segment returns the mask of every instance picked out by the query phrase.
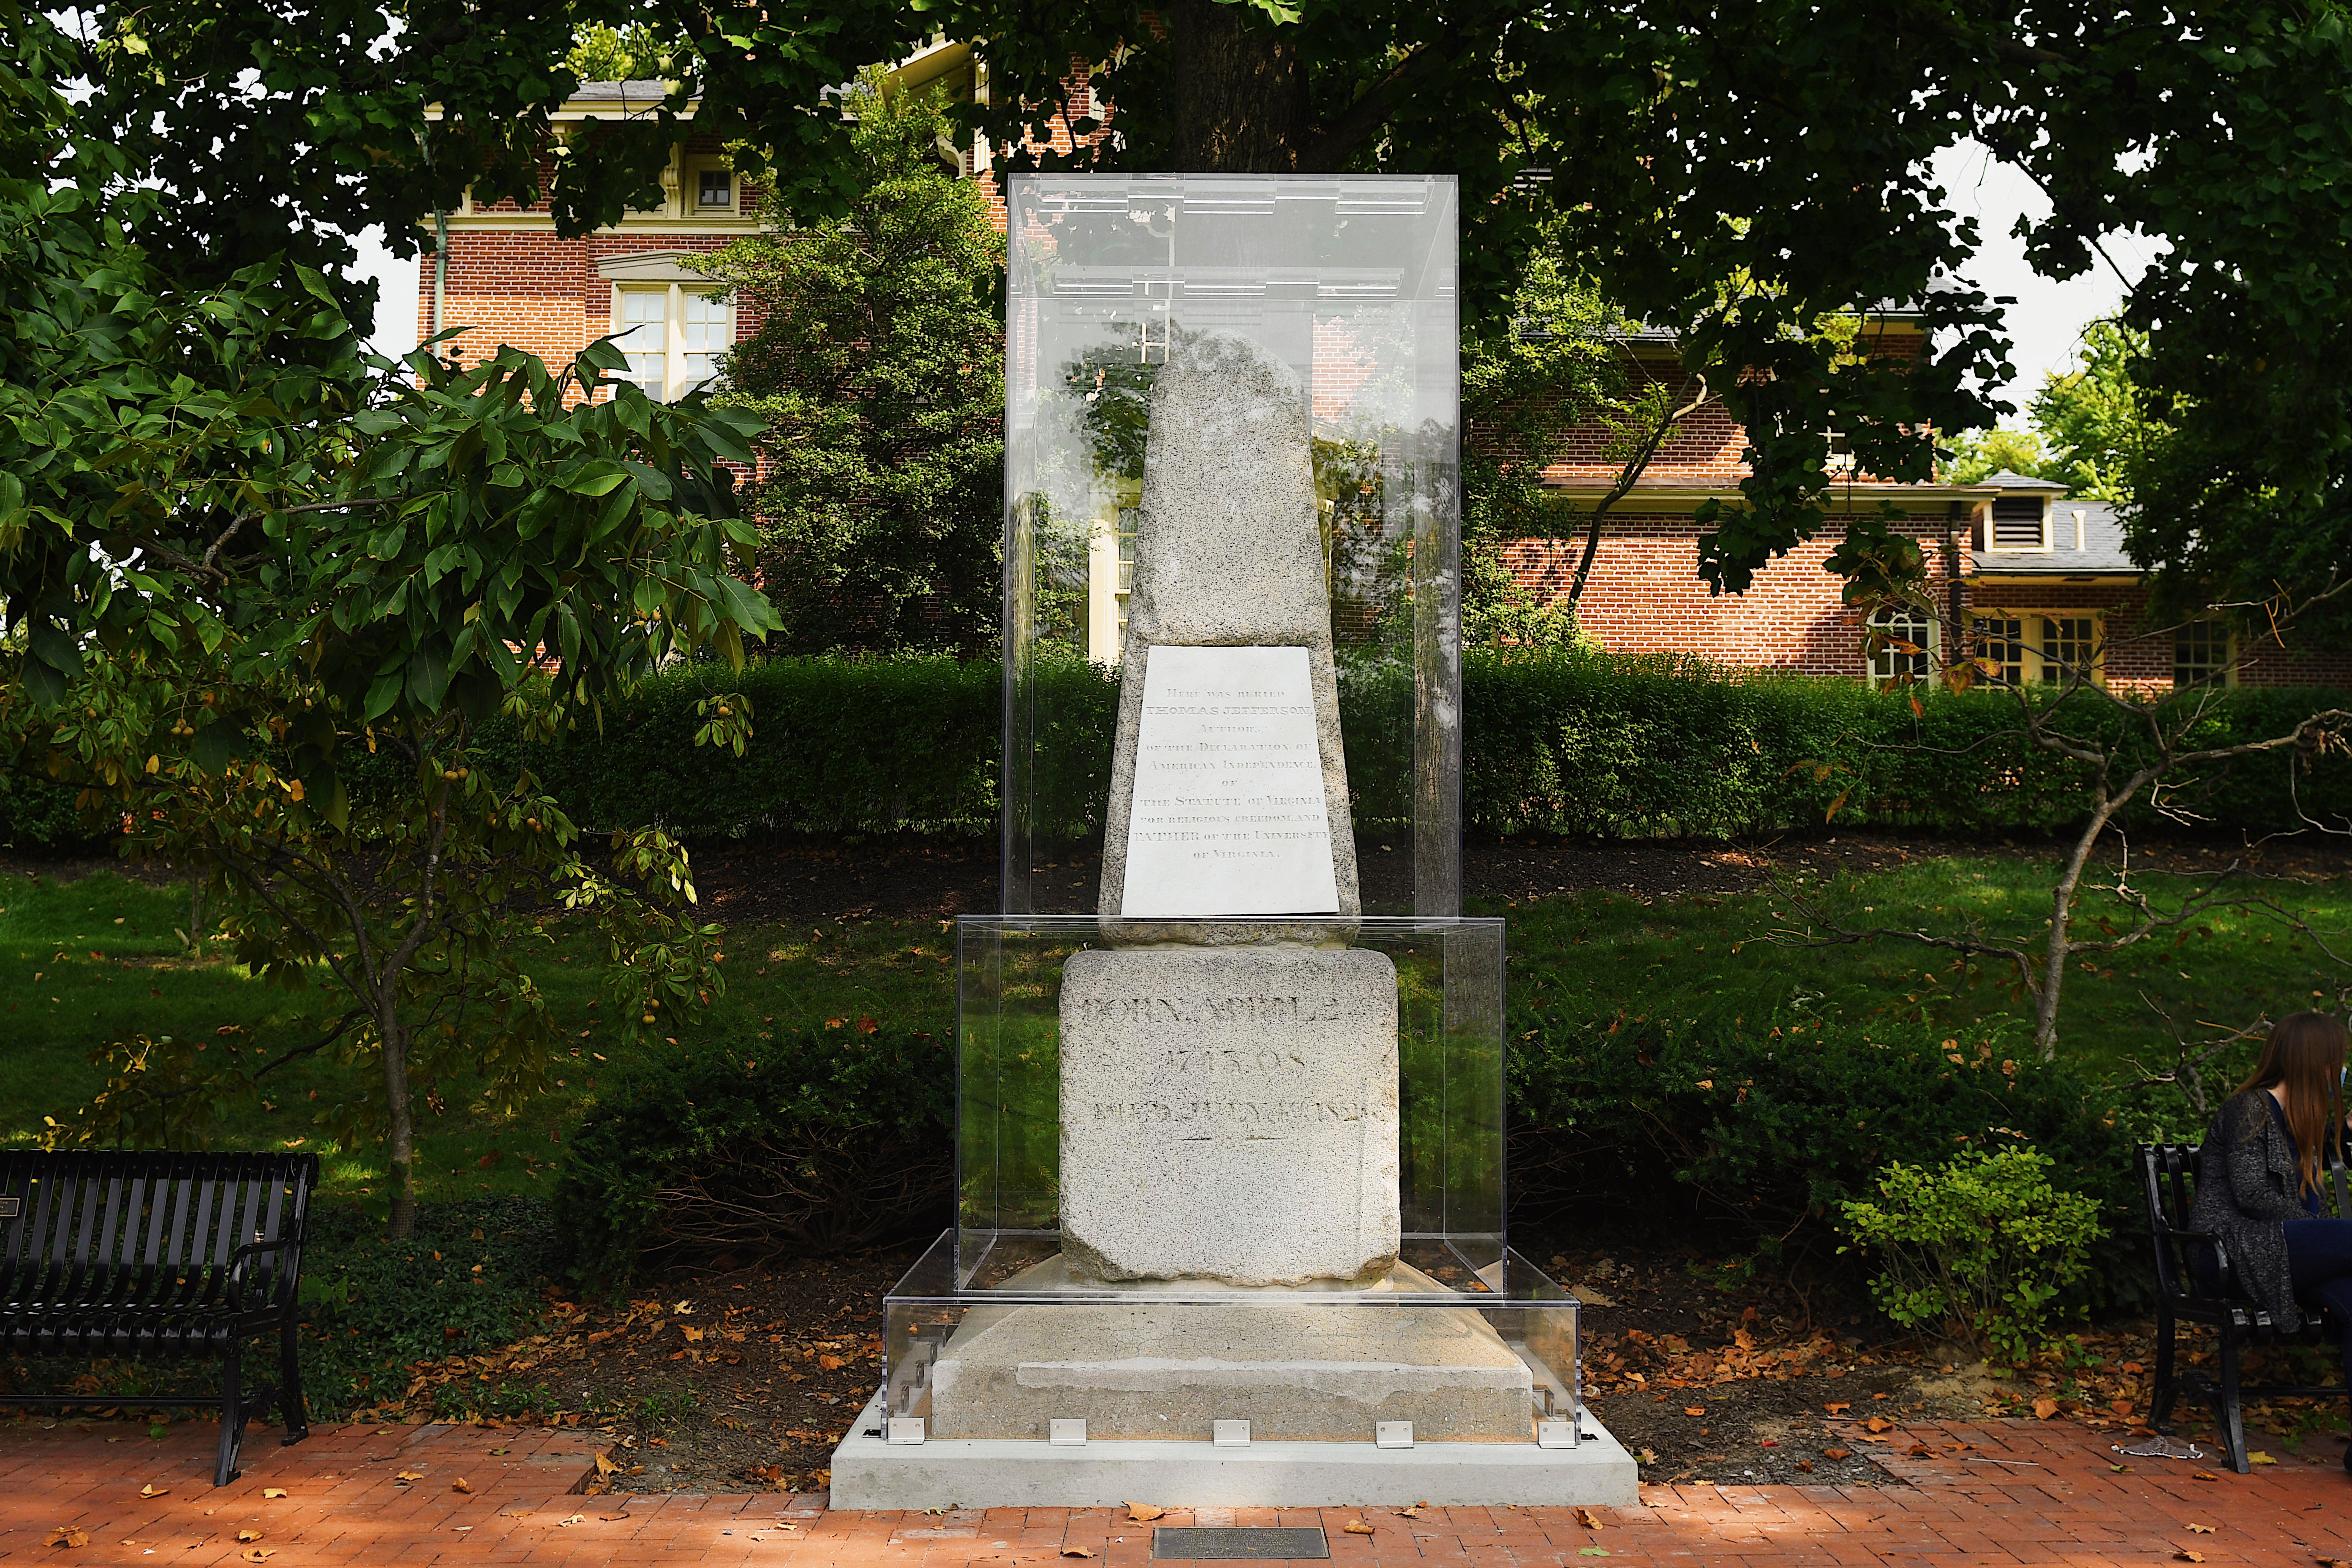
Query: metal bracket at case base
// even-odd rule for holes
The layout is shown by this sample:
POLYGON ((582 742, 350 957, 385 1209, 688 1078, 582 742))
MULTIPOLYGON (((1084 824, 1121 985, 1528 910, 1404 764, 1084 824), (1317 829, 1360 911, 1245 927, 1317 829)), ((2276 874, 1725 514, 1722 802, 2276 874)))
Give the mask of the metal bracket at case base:
POLYGON ((1580 1438, 1576 1422, 1565 1419, 1543 1419, 1538 1421, 1537 1430, 1538 1447, 1547 1449, 1565 1449, 1576 1447, 1580 1438))
POLYGON ((1376 1422, 1375 1437, 1376 1447, 1380 1448, 1412 1448, 1414 1445, 1412 1423, 1407 1422, 1376 1422))
POLYGON ((1081 1418, 1052 1418, 1049 1422, 1049 1444, 1053 1446, 1072 1447, 1085 1446, 1087 1441, 1086 1419, 1081 1418))
POLYGON ((925 1420, 920 1417, 892 1416, 887 1423, 887 1442, 894 1445, 918 1445, 925 1442, 925 1420))
POLYGON ((1213 1431, 1213 1445, 1220 1447, 1245 1447, 1251 1443, 1250 1422, 1246 1420, 1213 1420, 1212 1424, 1213 1431))

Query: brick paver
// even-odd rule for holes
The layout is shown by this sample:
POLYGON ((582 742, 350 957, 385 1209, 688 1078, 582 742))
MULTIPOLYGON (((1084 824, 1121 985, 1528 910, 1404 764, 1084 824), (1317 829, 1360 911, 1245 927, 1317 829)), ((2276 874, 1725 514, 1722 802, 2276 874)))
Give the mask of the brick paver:
MULTIPOLYGON (((821 1497, 676 1494, 624 1499, 573 1494, 592 1467, 593 1434, 456 1426, 322 1427, 290 1450, 257 1427, 238 1483, 210 1488, 213 1428, 191 1423, 155 1441, 136 1426, 32 1420, 0 1427, 0 1562, 192 1567, 261 1561, 270 1568, 340 1568, 361 1564, 529 1564, 538 1568, 736 1568, 740 1564, 1008 1568, 1086 1562, 1106 1568, 1149 1563, 1152 1528, 1107 1510, 1003 1509, 926 1514, 827 1512, 821 1497), (82 1547, 44 1543, 62 1525, 88 1533, 82 1547)), ((1732 1485, 1648 1486, 1639 1508, 1591 1510, 1595 1529, 1567 1508, 1431 1510, 1409 1520, 1393 1510, 1186 1510, 1163 1498, 1167 1524, 1322 1524, 1336 1563, 1364 1564, 1618 1564, 1705 1568, 1958 1568, 2158 1563, 2284 1564, 2352 1555, 2352 1487, 2327 1443, 2320 1464, 2291 1459, 2240 1478, 2213 1463, 2117 1458, 2105 1437, 2063 1422, 1922 1426, 1852 1440, 1908 1483, 1869 1489, 1732 1485)))

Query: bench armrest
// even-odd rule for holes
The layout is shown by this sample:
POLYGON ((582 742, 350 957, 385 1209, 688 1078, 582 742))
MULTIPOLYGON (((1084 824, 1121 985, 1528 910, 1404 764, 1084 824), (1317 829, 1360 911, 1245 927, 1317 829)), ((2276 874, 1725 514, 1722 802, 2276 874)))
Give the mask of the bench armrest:
POLYGON ((247 1264, 250 1258, 266 1253, 292 1253, 292 1266, 298 1267, 302 1238, 298 1231, 277 1239, 257 1241, 238 1246, 232 1253, 226 1286, 232 1310, 244 1311, 244 1290, 247 1264))

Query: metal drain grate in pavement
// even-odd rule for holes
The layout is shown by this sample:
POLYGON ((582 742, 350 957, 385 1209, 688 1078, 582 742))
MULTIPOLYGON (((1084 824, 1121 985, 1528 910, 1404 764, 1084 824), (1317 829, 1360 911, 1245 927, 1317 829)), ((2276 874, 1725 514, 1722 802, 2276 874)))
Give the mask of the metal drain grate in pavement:
POLYGON ((1320 1527, 1161 1527, 1155 1529, 1151 1558, 1192 1561, 1328 1559, 1328 1543, 1320 1527))

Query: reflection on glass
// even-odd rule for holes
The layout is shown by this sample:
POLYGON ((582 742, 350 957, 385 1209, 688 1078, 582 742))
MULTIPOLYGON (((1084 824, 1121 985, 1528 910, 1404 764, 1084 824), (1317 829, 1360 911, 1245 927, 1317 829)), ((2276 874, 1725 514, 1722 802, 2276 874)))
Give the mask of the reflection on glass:
POLYGON ((1451 178, 1017 175, 1011 180, 1007 379, 1005 910, 1094 910, 1111 734, 1097 720, 1122 652, 1153 376, 1186 335, 1220 331, 1249 337, 1292 367, 1307 391, 1341 687, 1342 720, 1367 913, 1447 913, 1458 909, 1458 378, 1454 185, 1451 178))

